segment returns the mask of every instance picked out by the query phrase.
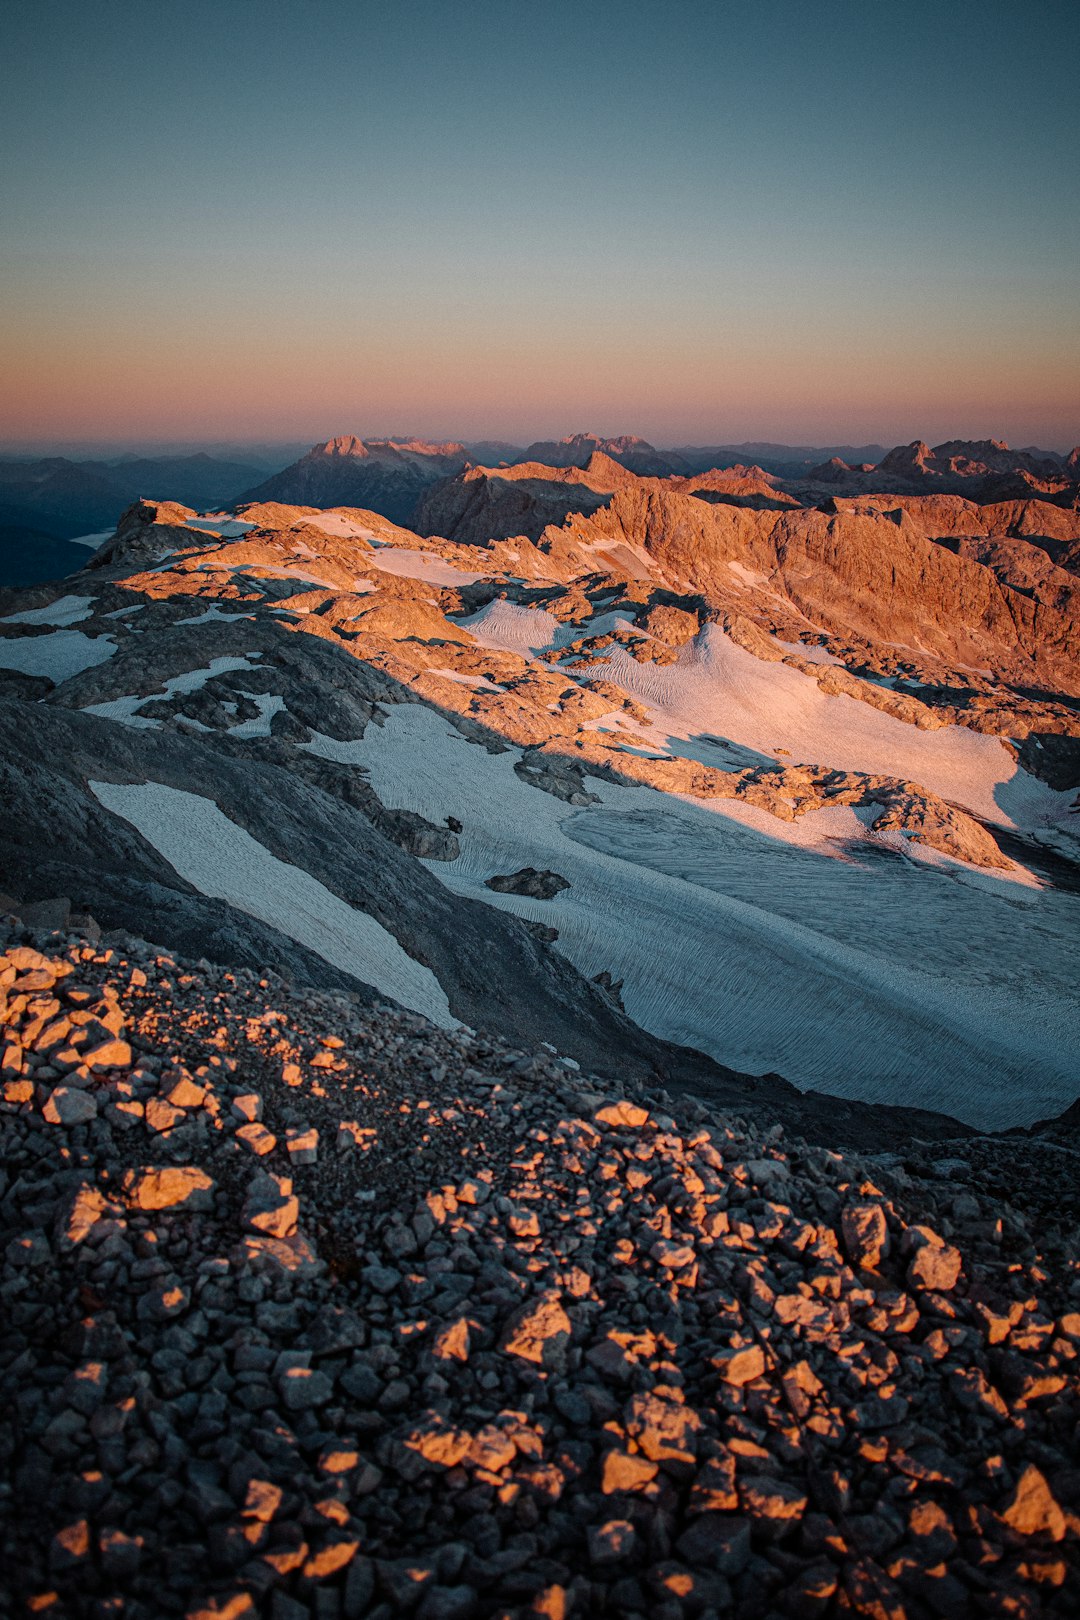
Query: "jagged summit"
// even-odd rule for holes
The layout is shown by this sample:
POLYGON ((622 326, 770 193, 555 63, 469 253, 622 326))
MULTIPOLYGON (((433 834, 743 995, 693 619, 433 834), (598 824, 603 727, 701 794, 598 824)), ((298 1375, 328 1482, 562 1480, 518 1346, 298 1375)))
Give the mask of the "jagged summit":
POLYGON ((439 457, 453 457, 465 454, 465 446, 458 442, 432 443, 418 438, 400 439, 363 439, 353 435, 339 435, 311 448, 304 460, 326 456, 345 456, 366 458, 398 454, 439 457))
POLYGON ((422 440, 364 440, 352 435, 341 435, 316 446, 291 466, 245 492, 235 504, 266 501, 323 507, 348 506, 374 509, 398 523, 409 522, 423 489, 460 471, 469 461, 464 446, 458 443, 430 444, 422 440))
POLYGON ((637 473, 665 475, 685 469, 682 460, 676 453, 659 451, 644 439, 631 435, 603 439, 592 433, 576 433, 557 441, 538 441, 529 446, 522 454, 523 461, 537 462, 556 467, 587 466, 592 455, 599 452, 637 473))

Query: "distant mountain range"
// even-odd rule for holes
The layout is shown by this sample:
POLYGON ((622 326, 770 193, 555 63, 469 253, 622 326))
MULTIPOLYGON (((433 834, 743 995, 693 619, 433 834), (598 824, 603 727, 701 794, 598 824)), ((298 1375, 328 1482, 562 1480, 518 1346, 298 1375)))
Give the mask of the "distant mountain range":
MULTIPOLYGON (((640 437, 577 433, 520 447, 501 440, 432 442, 414 438, 363 439, 350 434, 330 438, 266 477, 269 446, 252 446, 250 460, 233 460, 207 453, 76 460, 61 456, 0 459, 0 582, 15 584, 55 576, 70 559, 56 544, 112 528, 125 508, 138 498, 178 501, 201 510, 269 502, 318 507, 351 506, 372 510, 400 525, 431 524, 433 490, 474 466, 494 470, 535 465, 565 471, 594 467, 596 458, 641 477, 698 479, 715 471, 744 478, 739 490, 727 475, 711 490, 699 484, 701 498, 749 504, 815 504, 842 496, 881 494, 960 494, 978 503, 1037 497, 1070 508, 1080 499, 1080 451, 1011 450, 1002 440, 949 441, 932 448, 921 441, 889 449, 877 444, 808 447, 765 442, 660 449, 640 437)), ((574 509, 574 496, 562 491, 567 511, 574 509)))
MULTIPOLYGON (((487 464, 492 471, 529 466, 582 471, 595 465, 595 458, 639 476, 693 478, 714 470, 735 471, 758 482, 740 493, 814 503, 840 495, 883 493, 961 494, 977 502, 1040 497, 1069 507, 1078 499, 1078 452, 1066 457, 1050 451, 1012 451, 1001 441, 950 441, 932 450, 920 441, 888 451, 877 445, 813 448, 761 443, 662 450, 637 437, 604 438, 581 432, 556 441, 539 441, 487 464)), ((479 463, 478 446, 459 442, 434 444, 418 440, 366 440, 342 435, 312 449, 295 463, 247 491, 236 504, 272 501, 321 507, 348 505, 371 509, 401 525, 430 522, 432 491, 479 463)), ((721 486, 720 495, 739 494, 721 486)))
POLYGON ((232 501, 259 475, 258 465, 228 462, 200 453, 187 456, 154 458, 127 456, 111 461, 74 461, 64 457, 0 460, 0 525, 24 525, 63 540, 114 524, 130 502, 149 492, 160 492, 172 499, 204 506, 232 501))

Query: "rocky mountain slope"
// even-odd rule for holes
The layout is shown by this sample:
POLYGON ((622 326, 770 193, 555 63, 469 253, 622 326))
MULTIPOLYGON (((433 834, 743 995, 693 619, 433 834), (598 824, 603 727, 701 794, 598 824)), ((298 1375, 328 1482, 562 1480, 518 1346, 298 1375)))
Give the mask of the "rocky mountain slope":
POLYGON ((272 974, 185 962, 122 936, 28 933, 12 918, 0 937, 0 1003, 5 1027, 0 1133, 3 1412, 0 1595, 6 1612, 90 1616, 383 1620, 408 1611, 423 1620, 809 1616, 1073 1615, 1079 1590, 1080 1263, 1075 1146, 1047 1137, 845 1154, 811 1146, 749 1108, 717 1114, 706 1102, 633 1082, 617 1091, 569 1070, 550 1048, 523 1048, 337 993, 299 993, 272 974))
MULTIPOLYGON (((594 457, 588 470, 526 468, 499 480, 487 516, 504 500, 566 498, 584 477, 608 503, 542 528, 538 539, 425 540, 365 511, 249 505, 242 520, 207 519, 179 506, 137 506, 77 579, 13 599, 0 625, 6 801, 14 808, 0 881, 21 905, 64 896, 104 922, 216 960, 285 968, 294 959, 312 982, 366 985, 437 1021, 547 1039, 595 1071, 665 1074, 721 1097, 753 1085, 805 1128, 837 1106, 916 1108, 978 1128, 1012 1126, 1061 1112, 1075 1100, 1077 926, 1075 576, 1019 534, 1042 524, 1032 505, 1003 512, 945 501, 958 548, 926 539, 908 513, 861 502, 837 514, 719 506, 594 457), (987 520, 1003 538, 966 534, 987 520), (1013 585, 1021 557, 1033 583, 1013 585)), ((454 487, 489 488, 480 473, 454 487)))

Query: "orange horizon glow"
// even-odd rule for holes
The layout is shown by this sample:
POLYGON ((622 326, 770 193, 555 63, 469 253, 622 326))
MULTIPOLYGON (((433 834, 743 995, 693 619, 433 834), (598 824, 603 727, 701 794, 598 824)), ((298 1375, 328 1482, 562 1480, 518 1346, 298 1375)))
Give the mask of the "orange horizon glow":
POLYGON ((0 252, 0 442, 319 439, 341 432, 530 440, 574 431, 633 432, 664 445, 764 439, 811 445, 993 437, 1065 451, 1080 439, 1080 138, 1069 56, 989 0, 977 29, 924 0, 911 0, 903 31, 874 9, 839 0, 831 28, 791 0, 767 7, 688 0, 665 20, 641 4, 512 8, 469 0, 447 30, 443 8, 415 0, 408 14, 333 1, 262 8, 191 0, 179 11, 119 0, 102 15, 68 0, 47 0, 14 16, 8 31, 16 73, 0 113, 9 161, 0 180, 5 233, 0 252), (119 116, 152 63, 147 116, 119 116))

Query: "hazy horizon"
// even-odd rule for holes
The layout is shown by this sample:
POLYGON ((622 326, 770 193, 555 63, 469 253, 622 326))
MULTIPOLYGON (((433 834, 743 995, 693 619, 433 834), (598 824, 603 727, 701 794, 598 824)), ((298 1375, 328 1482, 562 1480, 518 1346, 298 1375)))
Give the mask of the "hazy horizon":
MULTIPOLYGON (((371 431, 362 433, 346 428, 311 436, 300 433, 269 437, 139 439, 131 436, 100 440, 42 439, 0 439, 0 458, 28 458, 102 459, 112 456, 176 456, 250 451, 301 454, 333 438, 351 434, 366 441, 397 442, 420 440, 430 443, 504 443, 520 450, 540 441, 558 441, 578 433, 593 433, 602 440, 634 435, 662 451, 696 448, 738 448, 752 446, 798 451, 868 448, 879 445, 886 451, 921 440, 930 445, 973 437, 954 433, 934 441, 920 433, 880 438, 821 438, 817 443, 779 439, 769 435, 743 435, 727 438, 705 436, 693 441, 656 439, 633 428, 617 428, 609 432, 587 429, 538 431, 515 439, 497 430, 469 435, 448 430, 429 433, 371 431)), ((1019 451, 1039 450, 1068 456, 1078 441, 1056 443, 1022 443, 1006 440, 1010 448, 1019 451)), ((1002 439, 1001 434, 987 434, 983 439, 1002 439)))
POLYGON ((470 0, 452 11, 424 0, 389 8, 342 0, 271 0, 262 6, 194 0, 182 8, 47 0, 9 9, 1 33, 14 69, 0 115, 8 161, 0 185, 3 211, 0 440, 27 442, 315 442, 339 431, 379 437, 391 422, 426 438, 559 438, 574 421, 672 446, 764 440, 807 446, 990 438, 1067 450, 1080 438, 1080 126, 1072 82, 1073 8, 1043 0, 1020 17, 998 0, 941 7, 917 0, 897 15, 844 0, 821 7, 686 0, 662 14, 641 3, 531 6, 470 0))

